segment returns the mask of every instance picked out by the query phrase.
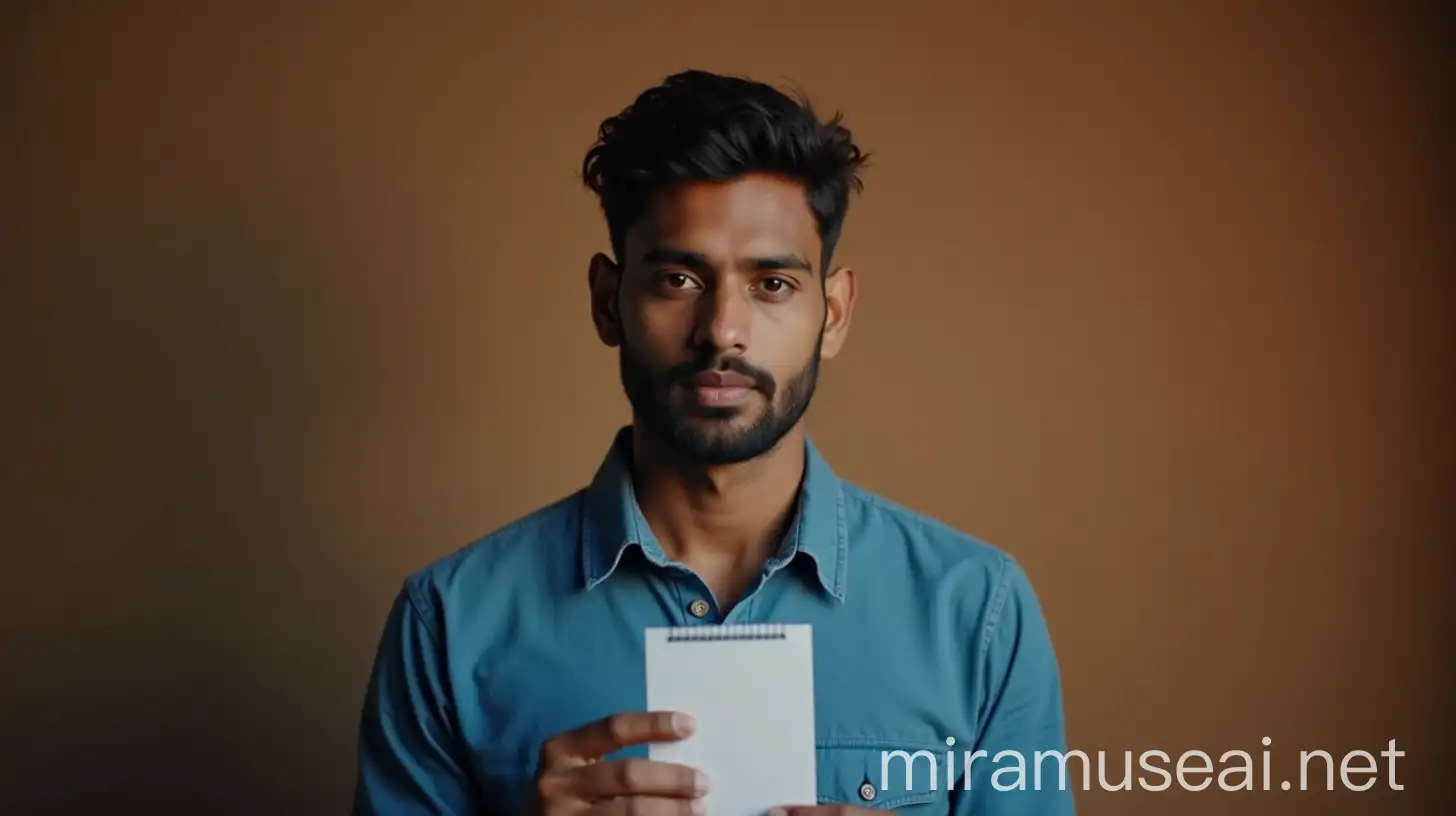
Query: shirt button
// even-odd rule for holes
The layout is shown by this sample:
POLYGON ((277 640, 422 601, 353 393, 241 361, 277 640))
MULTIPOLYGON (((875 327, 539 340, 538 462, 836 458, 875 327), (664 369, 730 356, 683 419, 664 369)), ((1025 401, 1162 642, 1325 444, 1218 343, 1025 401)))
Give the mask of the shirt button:
POLYGON ((703 618, 709 613, 710 609, 708 602, 702 599, 692 601, 688 608, 691 615, 697 618, 703 618))
POLYGON ((876 795, 876 790, 872 783, 866 782, 859 787, 859 794, 862 799, 866 801, 870 801, 874 799, 876 795))

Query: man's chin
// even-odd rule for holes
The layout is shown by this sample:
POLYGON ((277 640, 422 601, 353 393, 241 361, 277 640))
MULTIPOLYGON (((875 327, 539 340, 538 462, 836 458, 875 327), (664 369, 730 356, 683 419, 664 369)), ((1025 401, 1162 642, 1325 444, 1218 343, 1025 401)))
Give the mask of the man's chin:
POLYGON ((752 435, 752 423, 743 421, 735 417, 719 417, 685 416, 679 415, 671 419, 666 427, 659 427, 656 434, 681 454, 696 458, 717 459, 742 446, 752 435))
POLYGON ((674 416, 674 423, 682 427, 699 429, 704 433, 719 434, 731 432, 735 429, 742 430, 751 427, 754 419, 749 411, 739 408, 711 408, 695 407, 690 410, 679 412, 674 416))
POLYGON ((692 432, 705 438, 729 440, 748 436, 763 420, 762 412, 749 406, 729 407, 714 407, 692 406, 692 407, 674 412, 673 423, 681 429, 692 432))

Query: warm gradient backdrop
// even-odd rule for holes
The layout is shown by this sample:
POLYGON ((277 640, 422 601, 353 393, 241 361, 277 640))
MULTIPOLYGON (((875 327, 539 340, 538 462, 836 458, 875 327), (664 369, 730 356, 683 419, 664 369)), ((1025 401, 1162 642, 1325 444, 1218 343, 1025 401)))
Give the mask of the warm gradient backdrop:
POLYGON ((861 269, 862 299, 847 352, 830 366, 810 424, 840 473, 1012 551, 1037 581, 1061 655, 1073 746, 1090 751, 1258 750, 1272 737, 1275 779, 1287 778, 1298 750, 1403 747, 1402 794, 1095 793, 1081 797, 1084 814, 1388 814, 1453 812, 1449 648, 1453 484, 1450 208, 1449 30, 1412 4, 1257 3, 1035 4, 579 2, 407 6, 392 4, 8 3, 0 21, 4 427, 0 812, 343 813, 349 799, 357 709, 386 607, 406 573, 585 483, 626 415, 612 352, 596 343, 588 315, 586 262, 607 236, 577 171, 599 121, 667 74, 690 65, 797 84, 846 120, 875 157, 840 256, 861 269))

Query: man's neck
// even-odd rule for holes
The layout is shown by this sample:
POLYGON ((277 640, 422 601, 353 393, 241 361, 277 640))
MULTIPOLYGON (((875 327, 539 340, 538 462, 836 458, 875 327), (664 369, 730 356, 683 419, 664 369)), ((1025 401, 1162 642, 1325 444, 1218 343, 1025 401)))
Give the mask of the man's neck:
POLYGON ((805 467, 805 442, 802 427, 796 427, 771 451, 756 459, 733 465, 709 467, 683 462, 648 434, 633 429, 633 477, 640 508, 667 555, 689 566, 734 571, 756 570, 778 549, 786 527, 793 517, 805 467))

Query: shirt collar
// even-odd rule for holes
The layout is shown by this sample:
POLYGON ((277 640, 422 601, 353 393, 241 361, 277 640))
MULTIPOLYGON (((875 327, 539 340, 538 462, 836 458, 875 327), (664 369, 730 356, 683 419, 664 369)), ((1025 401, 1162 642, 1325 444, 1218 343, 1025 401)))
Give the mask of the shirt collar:
MULTIPOLYGON (((645 519, 636 498, 630 470, 632 429, 629 425, 619 430, 585 495, 581 542, 584 590, 592 590, 614 572, 627 549, 637 547, 649 561, 662 567, 670 563, 645 519)), ((826 592, 841 602, 845 599, 848 540, 841 482, 810 439, 805 438, 805 470, 796 515, 780 551, 769 560, 768 569, 775 570, 803 555, 812 562, 817 583, 826 592)))

